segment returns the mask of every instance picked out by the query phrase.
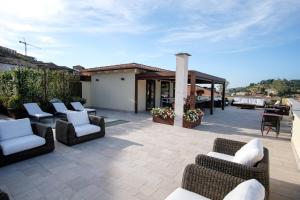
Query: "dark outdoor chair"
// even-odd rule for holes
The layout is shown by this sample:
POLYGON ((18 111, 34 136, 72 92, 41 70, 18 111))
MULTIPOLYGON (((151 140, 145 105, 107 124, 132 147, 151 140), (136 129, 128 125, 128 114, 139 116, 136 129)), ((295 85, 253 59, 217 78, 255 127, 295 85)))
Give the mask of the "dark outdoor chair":
MULTIPOLYGON (((236 177, 214 170, 193 164, 190 164, 185 168, 182 180, 181 188, 177 188, 173 193, 169 195, 166 200, 190 199, 188 198, 195 199, 204 199, 219 200, 223 200, 226 196, 228 194, 234 190, 236 190, 235 193, 245 192, 245 190, 241 192, 241 187, 237 189, 236 188, 238 185, 246 181, 246 180, 236 177)), ((248 184, 248 188, 255 187, 256 191, 255 190, 256 194, 252 194, 254 199, 259 198, 265 198, 264 190, 263 186, 256 181, 257 180, 252 180, 250 187, 248 184)))
POLYGON ((7 155, 4 155, 4 154, 2 149, 0 145, 0 166, 4 166, 15 162, 27 159, 32 157, 51 152, 54 150, 54 144, 53 133, 51 128, 39 123, 32 123, 31 126, 32 130, 34 134, 45 139, 45 143, 44 145, 22 151, 7 155))
MULTIPOLYGON (((206 155, 201 154, 196 157, 196 164, 201 166, 215 170, 233 176, 238 177, 245 180, 254 179, 258 180, 265 187, 266 195, 267 200, 269 196, 269 152, 267 148, 264 148, 264 156, 262 160, 258 162, 255 166, 251 167, 244 165, 216 158, 206 155)), ((247 143, 242 142, 225 139, 221 138, 217 138, 214 142, 213 151, 219 153, 221 153, 233 156, 242 146, 247 143)))
POLYGON ((74 125, 66 119, 61 119, 56 121, 56 140, 66 145, 70 146, 84 142, 98 138, 104 137, 105 135, 105 125, 104 118, 90 115, 91 116, 88 116, 90 124, 93 125, 100 127, 99 131, 95 132, 93 132, 79 136, 78 133, 76 133, 74 125))
POLYGON ((282 115, 280 115, 272 113, 263 113, 262 118, 261 125, 261 129, 262 137, 266 129, 267 132, 265 133, 268 134, 272 129, 275 133, 276 131, 276 136, 277 138, 280 132, 280 120, 282 119, 282 115))

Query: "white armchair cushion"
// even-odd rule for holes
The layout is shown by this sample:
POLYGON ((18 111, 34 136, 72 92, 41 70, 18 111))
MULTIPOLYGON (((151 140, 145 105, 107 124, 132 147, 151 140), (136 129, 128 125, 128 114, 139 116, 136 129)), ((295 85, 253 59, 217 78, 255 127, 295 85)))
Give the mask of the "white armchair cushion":
POLYGON ((8 155, 12 154, 26 150, 34 148, 40 146, 44 145, 46 143, 45 139, 36 135, 32 134, 33 135, 29 135, 15 138, 9 139, 2 141, 0 141, 0 144, 4 155, 8 155))
POLYGON ((263 146, 261 141, 259 139, 255 138, 256 139, 253 139, 242 147, 241 149, 236 152, 234 157, 232 161, 241 164, 246 165, 251 167, 253 166, 263 158, 264 156, 263 146))
POLYGON ((33 132, 31 127, 30 120, 27 118, 23 118, 25 119, 12 120, 0 121, 0 141, 2 141, 10 139, 24 136, 29 135, 33 135, 33 132))
POLYGON ((208 156, 224 160, 229 161, 231 161, 232 163, 232 161, 234 157, 234 156, 229 155, 221 153, 215 152, 210 152, 206 155, 208 156))
POLYGON ((56 112, 62 113, 66 113, 65 114, 69 111, 68 110, 65 105, 64 103, 53 103, 54 109, 55 107, 56 112))
POLYGON ((90 124, 85 124, 83 125, 74 126, 75 132, 77 137, 81 137, 82 136, 87 135, 98 132, 102 129, 98 126, 90 124))
POLYGON ((211 200, 207 198, 196 193, 186 190, 182 188, 178 188, 168 196, 165 200, 211 200))
POLYGON ((67 118, 69 123, 70 122, 72 123, 74 127, 77 126, 86 124, 90 124, 90 123, 87 111, 81 111, 79 112, 75 111, 71 111, 67 113, 67 118))
POLYGON ((258 180, 252 179, 251 179, 240 184, 236 187, 229 193, 227 194, 223 200, 264 200, 265 196, 265 190, 262 184, 257 181, 258 180))

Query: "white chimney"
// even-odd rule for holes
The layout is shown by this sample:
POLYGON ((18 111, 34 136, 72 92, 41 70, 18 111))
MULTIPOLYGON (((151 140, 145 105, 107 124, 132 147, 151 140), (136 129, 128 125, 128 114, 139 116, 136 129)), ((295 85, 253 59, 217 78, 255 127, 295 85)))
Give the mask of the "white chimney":
POLYGON ((174 125, 182 127, 183 125, 183 118, 185 99, 187 98, 187 94, 188 74, 188 57, 192 55, 185 53, 179 53, 177 54, 176 55, 176 66, 175 93, 175 116, 174 125))

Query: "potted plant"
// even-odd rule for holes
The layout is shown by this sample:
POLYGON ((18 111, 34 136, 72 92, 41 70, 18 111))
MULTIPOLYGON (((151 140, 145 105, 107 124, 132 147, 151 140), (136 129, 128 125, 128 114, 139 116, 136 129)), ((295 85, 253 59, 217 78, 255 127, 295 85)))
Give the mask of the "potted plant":
POLYGON ((202 119, 204 115, 204 113, 199 109, 190 109, 186 111, 183 116, 183 127, 188 128, 193 128, 201 124, 202 119))
POLYGON ((167 124, 169 125, 173 125, 174 123, 175 114, 173 110, 174 109, 168 108, 153 108, 151 111, 151 113, 153 117, 153 121, 159 123, 167 124))
POLYGON ((24 112, 23 106, 23 102, 21 96, 15 95, 10 97, 7 103, 7 109, 9 117, 11 117, 15 119, 18 119, 26 117, 25 110, 24 112))

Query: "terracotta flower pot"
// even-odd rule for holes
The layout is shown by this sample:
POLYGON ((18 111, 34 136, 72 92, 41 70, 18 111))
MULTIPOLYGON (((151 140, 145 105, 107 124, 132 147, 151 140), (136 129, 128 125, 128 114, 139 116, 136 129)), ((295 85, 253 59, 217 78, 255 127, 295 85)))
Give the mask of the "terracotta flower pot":
POLYGON ((170 125, 174 125, 174 119, 166 118, 168 119, 161 119, 163 118, 153 116, 153 122, 154 122, 170 125))

